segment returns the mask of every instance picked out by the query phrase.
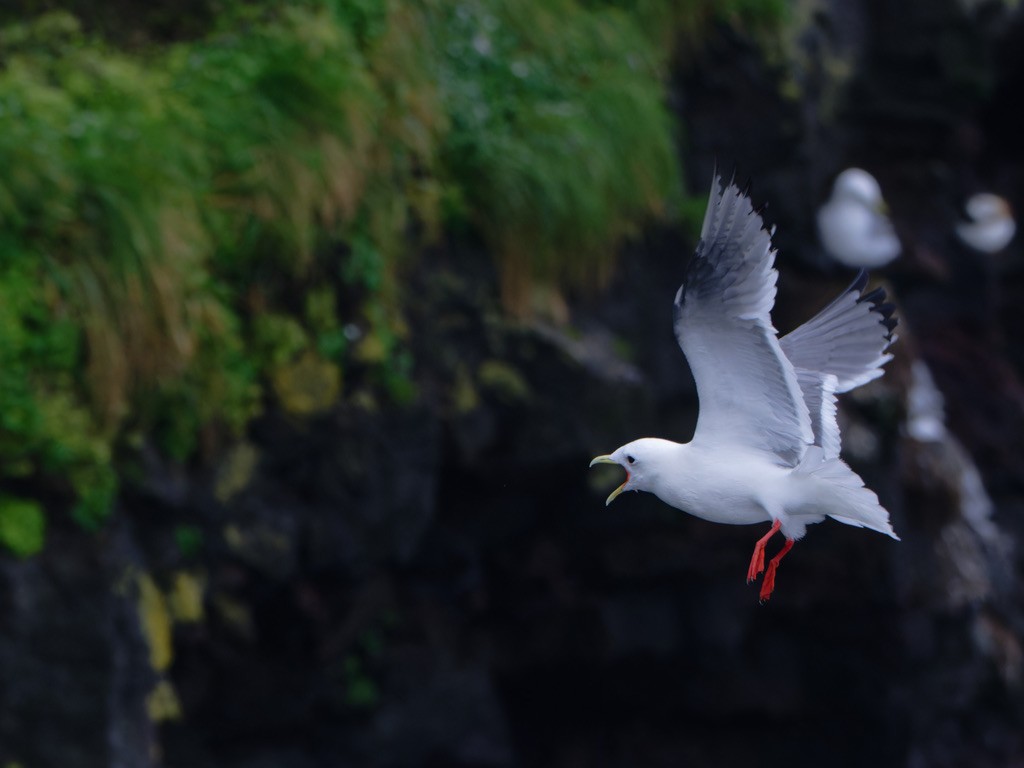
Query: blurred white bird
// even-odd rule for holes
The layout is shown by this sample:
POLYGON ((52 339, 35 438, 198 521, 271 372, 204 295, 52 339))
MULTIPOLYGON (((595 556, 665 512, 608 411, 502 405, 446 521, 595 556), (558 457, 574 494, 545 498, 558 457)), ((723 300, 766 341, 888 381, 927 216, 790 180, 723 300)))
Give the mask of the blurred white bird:
POLYGON ((970 220, 956 224, 956 232, 962 241, 975 250, 986 253, 996 253, 1007 246, 1015 234, 1016 226, 1010 206, 1004 198, 991 193, 979 193, 971 196, 965 203, 965 208, 970 220))
POLYGON ((675 299, 675 332, 695 378, 700 404, 699 416, 692 442, 683 444, 657 438, 640 438, 590 462, 619 464, 627 471, 626 481, 609 495, 607 504, 627 489, 652 492, 669 505, 708 521, 731 524, 772 523, 769 532, 756 543, 747 574, 749 582, 765 571, 759 598, 764 601, 772 594, 778 564, 810 525, 829 517, 851 526, 864 527, 897 538, 876 496, 840 458, 840 433, 836 418, 836 396, 882 375, 896 323, 880 289, 864 295, 868 275, 862 272, 851 286, 816 316, 780 340, 771 323, 777 276, 770 236, 748 198, 732 183, 723 192, 716 174, 699 243, 675 299), (787 542, 765 568, 765 546, 780 529, 787 542))
POLYGON ((878 182, 870 173, 858 168, 848 168, 835 179, 830 199, 819 209, 817 217, 819 233, 823 246, 832 258, 841 264, 855 268, 876 268, 886 265, 899 255, 901 248, 899 240, 887 215, 887 210, 878 182))
POLYGON ((945 421, 944 399, 937 387, 925 361, 915 360, 911 367, 911 382, 907 395, 907 410, 906 429, 910 437, 919 442, 939 442, 946 438, 947 432, 945 421))

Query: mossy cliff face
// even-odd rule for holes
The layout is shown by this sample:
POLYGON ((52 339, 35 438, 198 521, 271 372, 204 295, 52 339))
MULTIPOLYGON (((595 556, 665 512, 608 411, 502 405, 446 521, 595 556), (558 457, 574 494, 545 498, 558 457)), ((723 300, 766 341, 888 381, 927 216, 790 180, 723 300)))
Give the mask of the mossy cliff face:
MULTIPOLYGON (((506 311, 529 313, 533 285, 593 287, 606 283, 617 244, 681 195, 664 84, 668 45, 647 39, 639 10, 600 4, 473 1, 462 5, 404 0, 363 2, 213 3, 197 1, 195 19, 166 40, 167 19, 159 9, 127 11, 123 19, 90 3, 21 3, 0 12, 0 165, 10 170, 0 182, 0 411, 0 477, 30 486, 52 486, 79 523, 97 528, 111 515, 126 464, 145 441, 181 462, 237 439, 272 391, 286 410, 303 415, 326 411, 351 380, 356 390, 402 402, 414 397, 402 285, 425 248, 446 236, 469 233, 489 246, 478 258, 496 268, 506 311)), ((11 548, 32 546, 12 530, 11 548)))
MULTIPOLYGON (((1009 332, 1023 288, 1011 253, 995 297, 981 261, 951 240, 954 202, 982 178, 1021 200, 1022 171, 995 162, 1020 148, 984 121, 988 92, 963 86, 985 71, 998 92, 1021 77, 1019 15, 996 60, 985 60, 986 12, 921 1, 899 5, 822 3, 793 11, 786 44, 750 38, 752 4, 567 3, 564 51, 553 9, 525 19, 520 4, 296 4, 279 27, 236 7, 252 35, 180 29, 169 55, 192 106, 179 115, 203 147, 205 212, 193 222, 209 240, 180 289, 193 299, 177 353, 131 381, 121 407, 93 410, 91 386, 71 375, 86 362, 86 313, 122 311, 65 290, 71 250, 55 250, 49 288, 31 260, 0 257, 9 280, 0 309, 3 413, 0 533, 11 552, 0 557, 0 765, 167 768, 383 766, 934 765, 1006 766, 1022 760, 1021 561, 1020 351, 1009 332), (827 522, 813 528, 786 561, 768 606, 743 581, 755 529, 709 525, 634 493, 603 506, 622 473, 587 462, 642 434, 686 439, 698 406, 671 328, 671 304, 694 233, 672 223, 642 226, 632 201, 600 231, 635 234, 587 260, 547 264, 545 253, 589 241, 603 181, 632 155, 613 142, 573 179, 578 147, 544 169, 534 153, 597 138, 604 94, 650 109, 650 82, 631 97, 627 76, 673 70, 671 96, 683 159, 671 169, 639 168, 602 201, 612 204, 679 170, 702 196, 713 164, 753 176, 753 195, 779 229, 781 281, 777 324, 783 332, 820 307, 848 278, 819 268, 811 214, 836 169, 861 162, 882 178, 908 253, 888 274, 904 325, 884 380, 842 401, 847 456, 892 512, 902 543, 827 522), (914 360, 926 360, 947 395, 948 440, 918 444, 903 429, 914 360), (249 118, 234 144, 224 123, 204 122, 227 60, 238 65, 229 93, 249 118), (581 61, 642 36, 651 56, 594 69, 618 82, 595 86, 581 61), (363 107, 298 119, 304 99, 331 92, 339 77, 363 107), (910 155, 900 92, 917 93, 932 131, 910 155), (81 486, 117 502, 84 529, 70 517, 81 486), (995 509, 990 519, 965 513, 976 466, 995 509), (510 310, 509 273, 530 276, 527 320, 510 310), (665 40, 698 28, 706 46, 669 59, 665 40), (424 60, 417 47, 469 30, 474 34, 424 60), (955 39, 947 70, 888 62, 930 62, 955 39), (532 251, 553 221, 561 234, 532 251), (509 194, 510 220, 491 227, 509 194), (566 279, 592 265, 595 281, 566 279), (960 84, 947 105, 941 84, 960 84), (387 79, 409 68, 422 79, 387 79)), ((77 38, 73 62, 93 61, 83 80, 68 60, 42 77, 45 44, 24 42, 34 53, 3 76, 79 83, 81 104, 119 114, 105 97, 168 83, 127 55, 99 66, 91 38, 77 38)), ((69 198, 59 197, 52 229, 18 231, 64 247, 81 232, 60 218, 69 198)), ((155 328, 171 329, 175 318, 142 301, 130 307, 155 328)), ((87 194, 113 194, 115 178, 96 177, 87 194)), ((997 125, 1020 125, 1020 114, 1004 108, 997 125)), ((104 296, 133 282, 92 283, 104 296)), ((70 109, 64 92, 38 108, 70 109)), ((636 161, 662 157, 659 138, 636 161)), ((160 110, 135 117, 155 131, 160 110)), ((679 217, 700 220, 702 200, 679 217)), ((138 285, 172 279, 158 270, 138 285)))

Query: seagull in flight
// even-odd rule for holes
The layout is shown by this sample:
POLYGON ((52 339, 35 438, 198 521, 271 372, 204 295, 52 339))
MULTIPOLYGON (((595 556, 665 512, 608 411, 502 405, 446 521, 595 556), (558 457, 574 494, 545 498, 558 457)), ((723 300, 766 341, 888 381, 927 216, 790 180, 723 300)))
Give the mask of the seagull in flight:
POLYGON ((635 440, 590 462, 616 464, 626 469, 626 480, 608 496, 607 505, 626 490, 651 492, 667 504, 707 521, 740 525, 770 522, 769 531, 756 542, 747 574, 748 584, 764 572, 760 593, 762 603, 772 595, 779 563, 811 525, 828 517, 851 526, 870 529, 898 539, 878 498, 840 458, 841 437, 836 418, 836 396, 881 376, 897 323, 881 289, 865 293, 867 275, 863 271, 830 305, 792 332, 779 339, 770 317, 776 293, 777 276, 771 239, 748 196, 732 182, 723 189, 716 173, 699 243, 674 302, 674 330, 695 379, 700 407, 694 438, 688 444, 650 437, 635 440), (765 567, 765 545, 780 531, 786 542, 765 567))

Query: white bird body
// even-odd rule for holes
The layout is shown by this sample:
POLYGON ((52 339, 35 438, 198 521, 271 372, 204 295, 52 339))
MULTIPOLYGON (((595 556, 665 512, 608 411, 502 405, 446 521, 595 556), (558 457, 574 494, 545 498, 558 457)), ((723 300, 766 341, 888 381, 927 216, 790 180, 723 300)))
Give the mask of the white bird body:
POLYGON ((812 493, 812 484, 806 475, 797 483, 789 482, 796 470, 767 462, 759 452, 742 453, 734 451, 700 450, 700 445, 677 444, 673 460, 677 471, 669 482, 653 482, 651 491, 666 503, 707 521, 726 524, 749 524, 773 521, 767 509, 772 508, 785 527, 791 517, 799 517, 799 511, 806 508, 812 493))
POLYGON ((657 438, 641 438, 618 449, 644 467, 644 476, 632 478, 633 490, 647 490, 667 504, 709 522, 736 525, 780 521, 780 530, 787 539, 800 540, 805 534, 807 525, 821 522, 826 515, 846 524, 872 529, 895 538, 887 514, 879 505, 875 494, 865 488, 856 474, 838 459, 823 461, 818 453, 794 468, 767 461, 763 453, 738 447, 703 446, 699 442, 679 443, 657 438))
POLYGON ((835 396, 881 376, 896 323, 880 289, 864 295, 867 277, 863 271, 848 289, 808 322, 780 339, 770 321, 777 277, 771 239, 747 197, 731 183, 722 192, 716 175, 698 246, 675 300, 675 332, 695 379, 701 409, 692 442, 678 443, 659 438, 640 438, 590 462, 620 464, 627 472, 627 480, 608 496, 608 504, 625 490, 649 491, 671 506, 708 521, 729 524, 773 523, 769 533, 757 542, 748 572, 749 581, 765 570, 760 596, 763 601, 772 594, 778 563, 810 525, 829 517, 851 526, 867 528, 896 538, 886 511, 856 473, 841 460, 835 396), (776 530, 782 532, 787 542, 764 570, 764 547, 776 530))
POLYGON ((901 248, 899 240, 885 211, 885 204, 878 181, 870 174, 858 168, 850 168, 841 173, 835 180, 830 199, 819 209, 817 217, 819 234, 823 245, 831 257, 841 264, 857 269, 872 269, 881 267, 891 262, 900 254, 901 248))
POLYGON ((1003 198, 991 193, 978 193, 970 197, 965 204, 965 209, 971 221, 959 222, 956 226, 956 231, 961 240, 973 249, 985 253, 997 253, 1007 246, 1015 234, 1016 226, 1009 204, 1003 198))
POLYGON ((710 522, 730 524, 751 524, 772 520, 761 500, 766 493, 772 497, 781 477, 789 473, 790 469, 763 462, 763 455, 752 451, 748 455, 732 452, 723 457, 715 449, 704 450, 692 443, 678 443, 657 438, 642 438, 624 446, 619 450, 634 457, 645 472, 633 481, 643 485, 665 503, 710 522))

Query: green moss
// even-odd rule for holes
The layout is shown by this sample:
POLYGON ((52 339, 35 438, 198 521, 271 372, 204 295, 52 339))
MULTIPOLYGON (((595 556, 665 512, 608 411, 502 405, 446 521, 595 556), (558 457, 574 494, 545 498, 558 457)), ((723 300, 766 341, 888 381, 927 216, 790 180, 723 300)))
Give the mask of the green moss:
POLYGON ((182 715, 181 702, 172 683, 165 679, 160 679, 147 696, 145 702, 147 714, 152 723, 181 720, 182 715))
POLYGON ((42 549, 45 541, 46 518, 41 506, 35 501, 0 495, 0 544, 18 557, 26 557, 36 553, 42 549))
POLYGON ((265 24, 226 17, 223 32, 205 41, 174 50, 171 61, 176 86, 202 118, 195 124, 217 175, 211 179, 215 205, 210 215, 217 239, 229 246, 218 253, 225 267, 235 271, 269 264, 287 274, 300 274, 312 264, 314 252, 323 235, 354 220, 367 179, 375 126, 383 105, 348 29, 332 21, 326 10, 312 5, 284 8, 265 24))
POLYGON ((253 322, 253 350, 265 368, 279 367, 290 363, 310 346, 308 336, 299 320, 289 315, 269 312, 258 315, 253 322))
POLYGON ((238 444, 227 454, 218 470, 214 490, 215 497, 222 503, 227 503, 238 493, 249 485, 259 461, 259 452, 252 444, 244 442, 238 444))
POLYGON ((192 558, 198 555, 202 547, 204 538, 202 530, 194 526, 186 525, 180 525, 175 527, 174 532, 174 538, 179 552, 185 558, 192 558))
POLYGON ((315 340, 316 350, 324 359, 341 362, 348 345, 346 336, 340 326, 336 295, 330 287, 322 286, 311 290, 306 296, 305 307, 305 320, 315 340))
POLYGON ((142 630, 150 651, 150 663, 153 669, 159 672, 167 670, 173 659, 172 620, 165 597, 150 575, 142 574, 137 578, 138 594, 137 609, 142 630))
POLYGON ((205 579, 199 574, 187 571, 177 571, 174 576, 172 587, 167 599, 173 620, 179 623, 198 623, 202 621, 204 616, 204 603, 205 579))
POLYGON ((341 371, 337 365, 324 360, 314 353, 308 353, 293 364, 280 367, 274 372, 272 381, 275 393, 284 409, 289 413, 299 416, 308 416, 328 410, 337 402, 341 392, 341 371))
POLYGON ((478 371, 478 378, 482 387, 504 401, 511 403, 526 401, 530 398, 531 393, 529 385, 520 373, 514 368, 508 364, 499 360, 489 360, 482 363, 478 371))
POLYGON ((193 178, 200 158, 197 146, 174 127, 187 120, 182 102, 166 97, 169 79, 165 70, 144 67, 129 57, 91 44, 83 38, 75 20, 66 14, 53 14, 32 25, 14 25, 0 31, 6 66, 0 77, 0 108, 19 119, 7 122, 0 138, 0 164, 19 171, 5 176, 0 189, 0 214, 6 231, 20 242, 23 251, 59 270, 58 283, 90 346, 87 367, 89 392, 94 406, 107 423, 121 417, 135 382, 151 384, 180 371, 190 358, 195 329, 187 306, 195 296, 195 272, 201 268, 203 242, 193 178))
POLYGON ((452 389, 452 400, 456 415, 464 415, 470 413, 480 406, 480 397, 472 379, 464 367, 460 367, 456 375, 454 385, 452 389))
POLYGON ((608 276, 615 243, 646 217, 660 213, 664 200, 678 184, 669 117, 664 105, 660 57, 630 17, 614 9, 587 9, 568 0, 547 3, 483 1, 438 9, 434 32, 445 55, 439 77, 452 128, 445 140, 444 157, 450 174, 464 188, 464 199, 472 203, 470 214, 499 257, 506 305, 521 309, 528 307, 529 287, 534 279, 596 285, 608 276))
MULTIPOLYGON (((200 10, 176 22, 168 10, 127 13, 103 40, 93 0, 62 4, 94 22, 86 29, 69 13, 32 14, 52 4, 18 0, 19 12, 0 12, 0 148, 0 346, 0 476, 72 501, 66 510, 85 527, 99 528, 115 508, 121 480, 140 446, 153 444, 169 458, 183 462, 236 441, 272 391, 287 411, 305 416, 329 408, 341 395, 343 378, 359 387, 360 399, 385 406, 417 398, 403 294, 413 257, 442 235, 481 238, 496 258, 506 307, 527 312, 540 286, 544 311, 560 317, 559 288, 599 286, 610 274, 617 245, 651 217, 675 213, 680 183, 663 79, 679 31, 717 20, 754 27, 782 13, 782 0, 474 0, 456 5, 435 0, 297 0, 293 3, 188 1, 200 10)), ((485 363, 478 385, 510 401, 529 397, 529 387, 514 370, 485 363)), ((456 394, 456 407, 469 408, 473 387, 456 394)))
POLYGON ((113 500, 116 494, 118 481, 113 469, 108 463, 73 468, 69 476, 73 487, 77 493, 77 499, 71 511, 73 519, 85 528, 92 530, 98 529, 111 513, 113 500))

